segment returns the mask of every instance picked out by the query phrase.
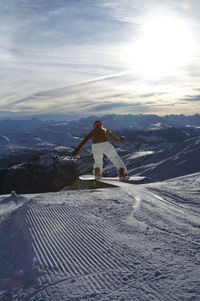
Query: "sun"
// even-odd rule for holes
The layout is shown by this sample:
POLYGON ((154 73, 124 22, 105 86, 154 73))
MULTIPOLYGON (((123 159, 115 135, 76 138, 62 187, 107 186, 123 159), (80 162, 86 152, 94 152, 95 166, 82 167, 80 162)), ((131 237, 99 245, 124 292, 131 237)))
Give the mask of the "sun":
POLYGON ((132 58, 132 63, 134 59, 134 68, 141 76, 156 77, 168 76, 174 72, 178 71, 179 68, 186 65, 192 57, 195 48, 195 44, 193 36, 188 24, 183 21, 182 19, 177 17, 160 15, 147 19, 141 28, 141 33, 138 39, 129 50, 129 54, 132 58))

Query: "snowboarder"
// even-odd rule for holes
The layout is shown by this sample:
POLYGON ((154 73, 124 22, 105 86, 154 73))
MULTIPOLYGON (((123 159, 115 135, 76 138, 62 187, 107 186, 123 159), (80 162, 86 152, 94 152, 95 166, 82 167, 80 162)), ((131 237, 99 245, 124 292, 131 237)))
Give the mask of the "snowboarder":
POLYGON ((75 149, 72 153, 73 156, 76 156, 82 147, 89 139, 93 139, 92 147, 92 151, 94 160, 94 166, 93 173, 95 177, 95 179, 101 179, 103 171, 103 155, 105 154, 112 162, 117 169, 118 171, 120 180, 127 179, 128 179, 128 175, 126 167, 117 153, 113 145, 108 141, 108 137, 109 137, 116 142, 121 142, 125 139, 121 136, 119 138, 114 135, 111 131, 103 127, 103 123, 99 120, 95 121, 93 126, 94 128, 83 140, 75 149))

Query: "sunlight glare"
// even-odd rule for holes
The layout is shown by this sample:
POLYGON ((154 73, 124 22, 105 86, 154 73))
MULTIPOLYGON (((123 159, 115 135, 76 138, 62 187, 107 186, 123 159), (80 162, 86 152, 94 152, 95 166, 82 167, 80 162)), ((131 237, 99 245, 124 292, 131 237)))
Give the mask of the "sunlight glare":
POLYGON ((132 58, 133 60, 133 55, 136 61, 134 65, 141 76, 158 77, 167 76, 171 74, 169 73, 175 72, 181 67, 187 64, 187 62, 191 59, 194 48, 194 40, 191 32, 185 23, 180 19, 173 17, 167 17, 161 16, 159 17, 155 17, 147 21, 142 28, 142 32, 138 40, 130 50, 132 58))

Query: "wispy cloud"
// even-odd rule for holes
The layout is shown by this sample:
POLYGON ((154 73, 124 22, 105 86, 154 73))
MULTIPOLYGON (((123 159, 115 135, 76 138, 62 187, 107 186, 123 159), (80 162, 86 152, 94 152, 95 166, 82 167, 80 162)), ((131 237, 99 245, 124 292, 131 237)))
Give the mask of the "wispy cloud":
MULTIPOLYGON (((144 76, 144 68, 160 69, 156 66, 142 66, 142 56, 136 50, 136 44, 144 33, 144 23, 159 16, 160 12, 169 13, 190 25, 191 32, 199 44, 198 24, 200 3, 188 0, 189 5, 183 7, 182 3, 170 0, 166 1, 156 0, 148 1, 132 0, 104 0, 100 1, 86 0, 62 0, 58 1, 50 0, 39 1, 25 0, 8 0, 0 4, 0 24, 2 33, 0 44, 0 61, 1 65, 0 74, 1 85, 0 92, 0 111, 8 111, 28 113, 52 112, 85 114, 105 112, 142 113, 154 112, 156 110, 158 114, 170 113, 170 106, 178 113, 183 113, 199 111, 197 104, 200 96, 194 93, 198 87, 200 78, 199 69, 200 65, 198 47, 191 61, 170 73, 154 77, 148 74, 144 76), (184 105, 180 99, 184 99, 184 105)), ((140 51, 147 55, 149 47, 146 47, 146 52, 140 51)))
POLYGON ((117 109, 120 113, 120 111, 123 113, 127 113, 127 109, 133 110, 132 111, 132 113, 138 113, 142 106, 145 107, 143 106, 145 105, 140 102, 133 103, 127 102, 113 102, 105 101, 100 104, 93 104, 93 107, 88 110, 92 112, 105 113, 103 112, 109 113, 107 112, 111 113, 117 109))
POLYGON ((196 102, 200 101, 200 94, 198 95, 192 95, 184 97, 183 100, 189 102, 187 101, 192 102, 196 102))

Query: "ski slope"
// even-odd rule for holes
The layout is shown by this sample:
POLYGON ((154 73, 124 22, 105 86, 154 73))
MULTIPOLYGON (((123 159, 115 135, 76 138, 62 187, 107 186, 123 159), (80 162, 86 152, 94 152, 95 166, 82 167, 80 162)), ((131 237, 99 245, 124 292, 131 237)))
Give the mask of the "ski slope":
POLYGON ((9 300, 24 301, 55 300, 59 301, 86 300, 111 300, 138 301, 200 300, 200 224, 199 220, 200 208, 200 173, 172 179, 164 182, 138 185, 119 182, 119 187, 104 189, 72 191, 62 191, 57 193, 17 196, 0 196, 1 223, 0 228, 1 241, 0 252, 0 297, 2 301, 9 300))

